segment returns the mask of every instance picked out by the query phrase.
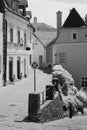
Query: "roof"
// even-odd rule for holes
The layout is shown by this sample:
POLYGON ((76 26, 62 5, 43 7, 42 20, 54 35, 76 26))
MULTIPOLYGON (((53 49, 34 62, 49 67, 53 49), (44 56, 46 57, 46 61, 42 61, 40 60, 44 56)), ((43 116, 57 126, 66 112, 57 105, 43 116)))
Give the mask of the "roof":
POLYGON ((32 24, 36 29, 37 30, 50 31, 55 31, 57 29, 53 27, 44 23, 41 23, 37 22, 36 25, 33 23, 32 24))
POLYGON ((63 27, 67 28, 76 27, 86 26, 86 25, 84 21, 74 7, 70 12, 70 13, 63 25, 63 27))
POLYGON ((40 42, 41 40, 41 44, 44 44, 42 45, 46 47, 56 36, 57 34, 57 32, 56 28, 53 27, 47 24, 43 23, 41 23, 37 22, 36 25, 33 23, 32 24, 35 29, 35 34, 38 38, 40 42))
POLYGON ((49 43, 55 38, 56 38, 57 34, 57 32, 55 31, 36 31, 35 34, 43 44, 45 47, 48 46, 49 43))
MULTIPOLYGON (((22 15, 21 14, 19 10, 17 11, 19 12, 17 12, 10 7, 11 1, 12 0, 1 0, 0 3, 0 12, 5 13, 5 8, 12 13, 26 20, 27 21, 28 21, 27 18, 22 15)), ((18 1, 20 0, 16 0, 18 1)))

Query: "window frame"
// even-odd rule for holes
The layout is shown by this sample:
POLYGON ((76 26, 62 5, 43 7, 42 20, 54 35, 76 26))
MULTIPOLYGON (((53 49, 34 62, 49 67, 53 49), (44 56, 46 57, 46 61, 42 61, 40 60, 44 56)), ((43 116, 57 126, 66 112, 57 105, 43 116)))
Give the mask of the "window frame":
POLYGON ((20 36, 21 38, 20 34, 20 30, 17 30, 17 43, 20 44, 21 43, 20 36))
POLYGON ((66 63, 66 52, 60 52, 59 55, 59 63, 66 63))
POLYGON ((81 76, 81 87, 87 87, 87 76, 81 76))
POLYGON ((10 31, 10 42, 14 43, 13 42, 13 28, 11 26, 10 31))
POLYGON ((71 40, 73 41, 77 41, 78 39, 78 32, 76 31, 72 31, 71 34, 71 40))
POLYGON ((26 32, 24 32, 24 45, 26 45, 26 32))

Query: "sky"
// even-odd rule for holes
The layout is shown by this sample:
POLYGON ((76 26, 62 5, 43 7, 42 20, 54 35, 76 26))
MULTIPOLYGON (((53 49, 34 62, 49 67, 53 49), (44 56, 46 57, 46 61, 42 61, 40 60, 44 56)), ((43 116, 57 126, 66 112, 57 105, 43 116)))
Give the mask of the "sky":
POLYGON ((60 10, 62 13, 62 24, 63 24, 68 15, 70 11, 70 9, 75 8, 84 20, 85 16, 86 13, 87 15, 87 0, 28 0, 28 7, 29 5, 28 10, 30 10, 32 13, 32 17, 31 22, 33 21, 33 17, 37 17, 37 21, 43 23, 45 23, 54 27, 56 27, 56 12, 58 12, 60 10))

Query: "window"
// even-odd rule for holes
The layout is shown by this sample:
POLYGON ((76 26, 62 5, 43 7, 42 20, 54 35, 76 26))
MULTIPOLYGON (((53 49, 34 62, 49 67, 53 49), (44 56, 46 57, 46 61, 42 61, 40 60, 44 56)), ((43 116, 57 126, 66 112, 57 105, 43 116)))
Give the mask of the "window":
POLYGON ((73 39, 76 39, 76 33, 73 33, 73 39))
POLYGON ((11 0, 11 8, 15 11, 17 12, 18 10, 18 2, 14 0, 11 0))
POLYGON ((66 53, 59 53, 59 63, 66 63, 66 53))
POLYGON ((76 34, 79 34, 75 31, 71 32, 71 39, 73 40, 77 40, 78 39, 78 35, 76 34))
POLYGON ((20 33, 19 29, 17 33, 18 39, 18 44, 20 44, 20 33))
POLYGON ((10 28, 10 42, 13 42, 13 28, 10 28))
POLYGON ((26 33, 24 33, 24 43, 26 46, 26 33))
POLYGON ((30 31, 30 44, 31 42, 31 36, 32 36, 30 31))
POLYGON ((81 80, 81 86, 83 87, 87 87, 87 77, 82 77, 81 80))
POLYGON ((33 63, 32 62, 32 55, 30 53, 29 58, 29 64, 33 63))

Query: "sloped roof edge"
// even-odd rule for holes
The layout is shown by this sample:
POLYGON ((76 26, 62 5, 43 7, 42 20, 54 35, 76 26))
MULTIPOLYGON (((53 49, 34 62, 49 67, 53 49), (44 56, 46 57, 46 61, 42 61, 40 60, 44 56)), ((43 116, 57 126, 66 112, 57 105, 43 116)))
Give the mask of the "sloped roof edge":
POLYGON ((72 9, 69 14, 63 25, 64 28, 68 28, 75 27, 87 26, 82 18, 75 8, 72 8, 72 9))
MULTIPOLYGON (((27 21, 27 18, 16 12, 10 8, 7 4, 5 0, 3 0, 4 4, 6 9, 12 13, 22 18, 27 21)), ((4 13, 5 13, 5 12, 4 11, 4 13)))
POLYGON ((32 34, 38 39, 38 40, 45 49, 46 45, 45 47, 44 45, 40 39, 35 35, 35 33, 32 34))
POLYGON ((56 39, 55 37, 51 42, 48 43, 46 47, 52 46, 54 44, 58 37, 56 35, 56 39))

